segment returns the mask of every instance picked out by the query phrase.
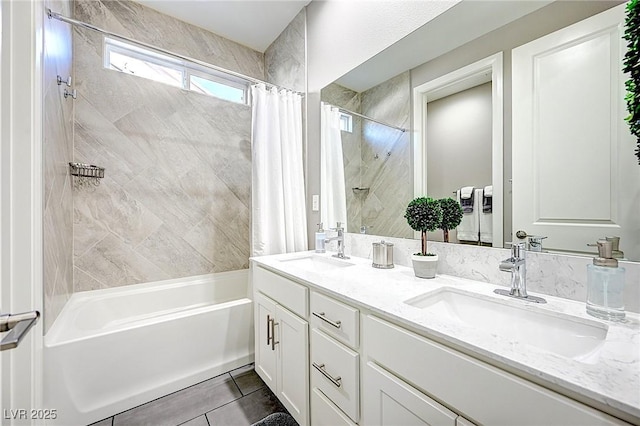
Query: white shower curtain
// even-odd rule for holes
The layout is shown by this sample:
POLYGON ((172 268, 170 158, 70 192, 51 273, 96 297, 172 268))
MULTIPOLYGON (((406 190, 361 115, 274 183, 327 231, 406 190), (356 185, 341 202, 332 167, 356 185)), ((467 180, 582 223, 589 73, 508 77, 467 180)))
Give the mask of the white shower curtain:
POLYGON ((279 91, 275 88, 267 89, 263 83, 252 86, 252 245, 252 255, 256 256, 301 251, 307 250, 307 234, 303 160, 302 123, 302 99, 299 94, 283 90, 279 91))
POLYGON ((321 110, 321 219, 327 229, 336 226, 336 222, 341 222, 343 228, 347 230, 347 216, 343 154, 340 124, 340 113, 339 109, 328 104, 322 103, 321 110))

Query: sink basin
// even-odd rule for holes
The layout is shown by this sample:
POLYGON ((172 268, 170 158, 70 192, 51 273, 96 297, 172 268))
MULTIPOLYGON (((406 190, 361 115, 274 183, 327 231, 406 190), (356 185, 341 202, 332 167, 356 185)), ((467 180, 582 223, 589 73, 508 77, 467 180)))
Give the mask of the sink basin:
POLYGON ((345 260, 329 257, 320 256, 311 254, 305 256, 279 260, 282 262, 301 268, 320 272, 333 270, 353 266, 354 264, 345 260))
POLYGON ((531 345, 552 353, 587 363, 595 363, 598 357, 598 353, 603 344, 607 334, 608 328, 605 324, 564 314, 547 312, 528 305, 526 301, 509 301, 510 303, 489 296, 479 295, 449 288, 444 288, 439 290, 410 299, 404 302, 415 307, 427 310, 449 321, 455 322, 493 335, 497 335, 515 342, 531 345), (512 305, 516 303, 522 303, 522 307, 512 305))

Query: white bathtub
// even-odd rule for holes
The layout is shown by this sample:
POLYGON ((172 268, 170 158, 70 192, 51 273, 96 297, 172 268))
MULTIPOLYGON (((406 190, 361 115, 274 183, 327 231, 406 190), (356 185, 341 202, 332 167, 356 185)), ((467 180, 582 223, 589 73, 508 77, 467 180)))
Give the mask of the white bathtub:
POLYGON ((252 301, 248 298, 248 270, 242 270, 117 288, 76 293, 72 296, 45 337, 44 360, 44 407, 57 410, 58 419, 51 424, 68 425, 84 425, 105 418, 253 361, 254 354, 253 341, 252 301))

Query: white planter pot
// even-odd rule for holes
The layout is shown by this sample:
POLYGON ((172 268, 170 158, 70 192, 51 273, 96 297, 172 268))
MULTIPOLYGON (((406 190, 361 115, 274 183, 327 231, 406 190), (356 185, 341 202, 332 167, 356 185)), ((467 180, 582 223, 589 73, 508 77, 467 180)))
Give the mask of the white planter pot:
POLYGON ((414 270, 415 276, 421 278, 435 278, 437 269, 438 255, 428 256, 424 256, 412 254, 412 262, 414 270))

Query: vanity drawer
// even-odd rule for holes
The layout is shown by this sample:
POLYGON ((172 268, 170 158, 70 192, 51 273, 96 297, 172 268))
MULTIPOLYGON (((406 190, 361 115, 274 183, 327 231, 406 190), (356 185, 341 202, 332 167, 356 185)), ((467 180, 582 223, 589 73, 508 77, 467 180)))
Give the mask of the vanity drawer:
POLYGON ((254 289, 257 290, 273 299, 278 303, 286 307, 291 311, 304 318, 308 317, 308 288, 258 266, 254 266, 252 273, 252 281, 254 289))
POLYGON ((320 391, 316 388, 313 388, 311 395, 311 423, 315 426, 355 426, 355 424, 320 391))
POLYGON ((602 412, 466 355, 368 314, 363 320, 364 349, 367 356, 399 377, 410 382, 422 391, 436 399, 444 402, 455 411, 480 424, 557 425, 620 425, 625 423, 602 412))
POLYGON ((359 419, 359 354, 341 344, 314 328, 311 334, 311 385, 318 389, 351 418, 351 420, 357 423, 359 419))
POLYGON ((359 310, 331 298, 315 292, 311 292, 310 302, 311 310, 310 322, 312 326, 321 330, 354 349, 357 349, 359 344, 359 310))

